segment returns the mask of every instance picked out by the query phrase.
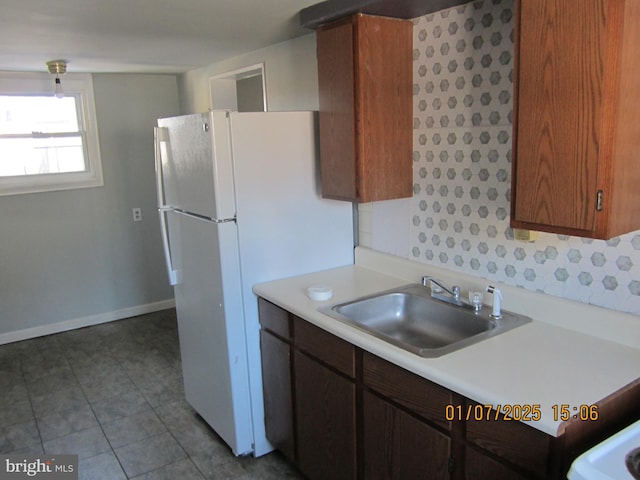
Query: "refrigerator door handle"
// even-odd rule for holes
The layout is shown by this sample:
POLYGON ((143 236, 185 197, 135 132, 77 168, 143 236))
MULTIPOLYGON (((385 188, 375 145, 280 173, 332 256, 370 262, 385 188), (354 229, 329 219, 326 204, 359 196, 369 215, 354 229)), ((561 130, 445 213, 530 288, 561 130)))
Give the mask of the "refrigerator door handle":
POLYGON ((223 223, 236 222, 237 220, 238 219, 234 216, 235 217, 220 219, 212 219, 213 222, 218 224, 223 223))
POLYGON ((237 217, 235 214, 233 217, 225 218, 212 218, 196 214, 179 209, 174 210, 184 216, 213 223, 218 224, 233 222, 237 222, 237 217))
POLYGON ((155 167, 157 190, 157 199, 158 207, 162 208, 166 206, 165 202, 164 183, 162 168, 162 151, 161 142, 168 142, 168 129, 165 127, 154 127, 155 160, 155 167))
POLYGON ((166 215, 172 209, 166 208, 158 208, 161 228, 161 234, 166 265, 170 285, 174 286, 178 284, 178 278, 177 271, 173 268, 173 264, 169 240, 169 234, 166 215))
POLYGON ((156 127, 154 128, 155 168, 156 177, 158 210, 160 220, 162 243, 170 285, 174 286, 178 284, 177 273, 173 266, 169 238, 169 234, 166 216, 167 212, 171 210, 165 203, 164 184, 162 169, 162 151, 161 142, 168 142, 168 129, 165 127, 156 127))

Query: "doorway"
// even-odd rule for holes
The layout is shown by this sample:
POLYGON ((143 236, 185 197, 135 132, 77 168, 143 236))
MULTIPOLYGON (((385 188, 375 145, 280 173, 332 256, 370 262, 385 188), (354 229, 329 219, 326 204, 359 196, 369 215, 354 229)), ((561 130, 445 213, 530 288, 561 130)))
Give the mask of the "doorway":
POLYGON ((211 106, 214 110, 224 109, 233 111, 246 112, 267 111, 266 90, 265 86, 264 63, 261 63, 215 76, 210 78, 209 82, 211 106))

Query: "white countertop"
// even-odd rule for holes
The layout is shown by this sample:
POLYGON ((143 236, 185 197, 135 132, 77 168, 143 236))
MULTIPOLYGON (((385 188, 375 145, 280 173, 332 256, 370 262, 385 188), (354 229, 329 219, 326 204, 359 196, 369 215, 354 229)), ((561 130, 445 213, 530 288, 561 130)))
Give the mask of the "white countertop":
MULTIPOLYGON (((360 264, 254 285, 255 293, 271 302, 361 348, 482 404, 501 405, 541 405, 541 420, 526 422, 537 429, 554 436, 560 435, 560 420, 554 420, 552 405, 568 404, 574 415, 573 407, 594 404, 640 377, 640 349, 541 321, 527 312, 519 311, 506 305, 507 310, 532 316, 531 323, 438 358, 423 358, 381 340, 319 312, 318 308, 415 282, 417 278, 391 275, 375 270, 380 265, 364 259, 360 264), (327 285, 333 289, 333 298, 322 303, 307 298, 306 289, 311 285, 327 285)), ((628 334, 636 335, 635 323, 628 334)), ((625 326, 629 319, 623 318, 621 324, 625 326)))

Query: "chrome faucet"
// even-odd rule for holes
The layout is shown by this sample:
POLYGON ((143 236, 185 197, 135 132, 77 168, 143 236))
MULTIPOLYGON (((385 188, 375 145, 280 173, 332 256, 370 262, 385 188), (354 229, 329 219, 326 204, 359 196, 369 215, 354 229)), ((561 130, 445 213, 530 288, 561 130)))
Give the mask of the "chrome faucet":
POLYGON ((460 286, 452 286, 451 289, 448 288, 438 281, 433 278, 429 276, 423 276, 421 282, 423 286, 429 286, 431 290, 431 297, 439 299, 451 303, 458 305, 463 305, 460 296, 460 286), (449 296, 444 295, 440 292, 445 291, 449 296), (436 288, 432 288, 434 284, 436 288))

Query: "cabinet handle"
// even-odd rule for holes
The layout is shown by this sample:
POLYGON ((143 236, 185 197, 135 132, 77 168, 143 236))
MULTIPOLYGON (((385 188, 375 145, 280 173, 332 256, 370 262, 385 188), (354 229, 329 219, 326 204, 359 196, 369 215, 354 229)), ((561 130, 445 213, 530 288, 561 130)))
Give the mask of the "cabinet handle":
POLYGON ((598 190, 597 192, 596 201, 596 211, 602 211, 603 207, 603 192, 602 190, 598 190))
POLYGON ((449 473, 453 473, 455 469, 455 457, 451 455, 448 461, 448 471, 449 473))

